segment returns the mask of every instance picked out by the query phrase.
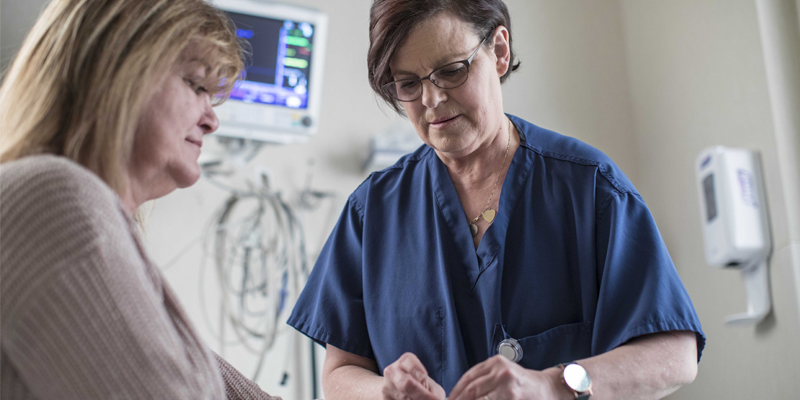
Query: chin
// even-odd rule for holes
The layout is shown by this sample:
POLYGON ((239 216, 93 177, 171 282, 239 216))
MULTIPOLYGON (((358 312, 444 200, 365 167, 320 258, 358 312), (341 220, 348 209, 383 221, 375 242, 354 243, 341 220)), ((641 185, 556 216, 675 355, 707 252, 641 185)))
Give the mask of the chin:
POLYGON ((464 140, 465 138, 458 136, 437 135, 431 138, 431 142, 432 146, 435 150, 447 153, 459 153, 469 149, 471 143, 464 140))
POLYGON ((182 188, 186 188, 192 186, 198 182, 200 178, 201 174, 200 175, 199 170, 197 174, 190 177, 182 183, 179 187, 182 188))
POLYGON ((183 168, 177 173, 173 175, 175 181, 178 188, 186 188, 191 186, 195 184, 201 177, 201 173, 199 165, 195 164, 195 165, 187 168, 183 168))

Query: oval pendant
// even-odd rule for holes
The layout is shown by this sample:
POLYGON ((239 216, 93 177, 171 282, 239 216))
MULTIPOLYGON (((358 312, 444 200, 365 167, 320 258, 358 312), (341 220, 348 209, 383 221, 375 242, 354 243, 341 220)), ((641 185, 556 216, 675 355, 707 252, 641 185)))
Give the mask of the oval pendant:
POLYGON ((473 237, 477 235, 478 231, 478 227, 476 224, 470 223, 469 225, 471 233, 471 234, 473 237))
POLYGON ((482 214, 484 220, 489 223, 492 223, 496 215, 496 210, 492 209, 486 209, 482 214))

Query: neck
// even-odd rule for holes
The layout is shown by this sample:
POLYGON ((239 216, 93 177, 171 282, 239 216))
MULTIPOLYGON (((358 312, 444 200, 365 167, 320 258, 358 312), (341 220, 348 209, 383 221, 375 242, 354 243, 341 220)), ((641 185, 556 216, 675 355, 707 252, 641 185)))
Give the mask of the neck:
POLYGON ((494 134, 490 135, 470 153, 461 155, 456 155, 437 151, 437 155, 445 165, 454 183, 458 187, 470 189, 493 184, 499 170, 503 170, 508 161, 518 144, 518 137, 512 132, 509 136, 510 122, 504 117, 503 122, 494 134), (507 162, 502 163, 505 157, 507 162), (505 156, 508 151, 508 157, 505 156))
POLYGON ((134 196, 135 191, 133 189, 131 184, 127 184, 124 192, 120 194, 120 199, 124 208, 129 214, 133 215, 138 208, 144 201, 137 199, 135 195, 134 196))
POLYGON ((157 186, 152 182, 156 182, 151 179, 149 180, 142 176, 128 172, 123 187, 123 192, 119 194, 121 202, 126 210, 132 215, 133 215, 138 208, 147 201, 155 198, 151 192, 157 186))

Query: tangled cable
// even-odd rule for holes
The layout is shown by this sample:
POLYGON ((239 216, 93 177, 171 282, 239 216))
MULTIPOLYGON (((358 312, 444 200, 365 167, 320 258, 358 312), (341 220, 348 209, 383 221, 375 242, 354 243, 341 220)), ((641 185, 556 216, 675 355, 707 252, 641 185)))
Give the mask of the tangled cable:
MULTIPOLYGON (((283 200, 280 193, 271 190, 266 175, 261 175, 262 182, 254 188, 244 191, 227 186, 206 175, 207 180, 231 193, 227 200, 214 212, 210 222, 204 250, 213 249, 213 259, 221 296, 217 335, 222 350, 226 345, 239 344, 258 356, 257 366, 250 377, 255 381, 261 372, 265 357, 274 344, 276 337, 301 290, 309 273, 309 262, 303 227, 292 207, 283 200), (233 335, 234 341, 226 341, 226 329, 228 323, 233 335)), ((299 198, 298 207, 302 210, 308 211, 317 209, 324 198, 334 198, 334 194, 309 190, 307 186, 299 198)), ((209 322, 207 308, 203 303, 206 321, 209 322)))
MULTIPOLYGON (((220 159, 212 158, 200 163, 204 180, 229 193, 228 197, 212 214, 205 229, 181 249, 162 266, 162 272, 170 269, 194 247, 201 243, 200 278, 200 302, 203 319, 209 331, 218 340, 221 356, 228 346, 241 345, 258 358, 256 367, 250 378, 255 381, 261 373, 266 355, 275 343, 277 336, 289 328, 281 322, 286 320, 310 272, 310 264, 314 262, 335 219, 337 203, 337 193, 313 190, 311 185, 312 173, 307 174, 304 188, 293 203, 287 203, 278 191, 271 190, 267 169, 260 167, 255 184, 249 182, 246 190, 233 187, 214 178, 223 176, 227 182, 254 157, 263 144, 258 142, 223 140, 226 156, 220 159), (209 260, 213 262, 218 287, 220 291, 219 312, 216 323, 211 322, 206 291, 206 267, 209 260), (313 216, 315 221, 321 222, 319 243, 308 249, 301 218, 306 215, 313 216), (314 214, 326 201, 329 205, 327 218, 320 219, 314 214)), ((284 385, 288 378, 287 369, 289 356, 283 359, 284 374, 279 384, 284 385)), ((314 351, 312 346, 310 370, 314 376, 314 351)), ((309 160, 309 171, 313 169, 313 160, 309 160)))

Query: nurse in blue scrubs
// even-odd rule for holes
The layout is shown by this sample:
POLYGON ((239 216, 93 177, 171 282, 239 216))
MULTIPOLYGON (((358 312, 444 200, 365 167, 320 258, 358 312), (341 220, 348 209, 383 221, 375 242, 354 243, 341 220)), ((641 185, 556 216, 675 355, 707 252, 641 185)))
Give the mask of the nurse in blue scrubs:
POLYGON ((327 347, 323 376, 325 399, 435 399, 468 400, 661 398, 694 379, 705 339, 697 316, 644 200, 621 170, 603 153, 575 139, 541 128, 519 117, 504 113, 501 85, 516 67, 508 12, 501 0, 378 0, 372 5, 368 62, 370 83, 377 93, 400 113, 405 113, 426 145, 386 169, 372 174, 350 197, 287 323, 327 347))

